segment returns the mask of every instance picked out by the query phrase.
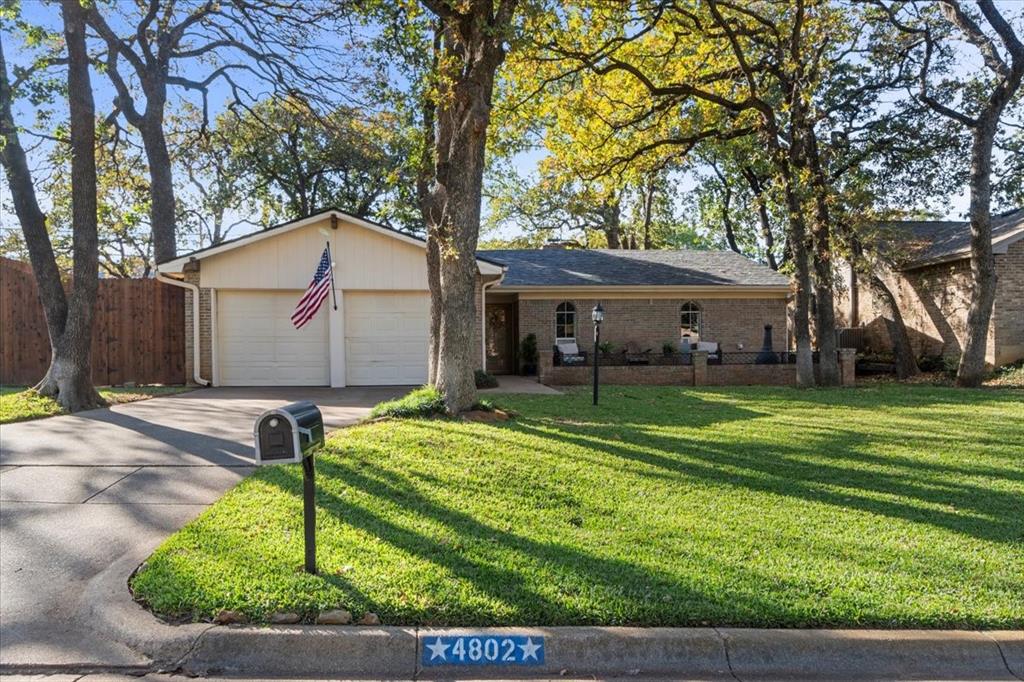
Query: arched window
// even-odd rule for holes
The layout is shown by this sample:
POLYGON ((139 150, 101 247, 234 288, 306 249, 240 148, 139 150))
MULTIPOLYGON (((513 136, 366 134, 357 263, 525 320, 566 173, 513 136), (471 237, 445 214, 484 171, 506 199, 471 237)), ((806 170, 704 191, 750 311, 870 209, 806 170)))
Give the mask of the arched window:
POLYGON ((556 331, 555 329, 556 342, 566 340, 575 341, 576 337, 576 310, 574 304, 567 302, 563 302, 557 306, 556 311, 556 331))
POLYGON ((700 338, 702 323, 702 311, 700 306, 696 302, 688 301, 681 306, 680 315, 680 338, 689 338, 692 343, 696 343, 700 338))

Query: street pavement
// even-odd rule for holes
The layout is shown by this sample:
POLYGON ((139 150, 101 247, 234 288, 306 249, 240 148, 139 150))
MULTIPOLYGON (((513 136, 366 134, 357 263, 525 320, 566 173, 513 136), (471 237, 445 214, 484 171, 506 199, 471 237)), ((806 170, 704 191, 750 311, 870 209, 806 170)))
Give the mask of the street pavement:
POLYGON ((255 417, 265 409, 299 399, 311 399, 321 407, 328 430, 352 423, 365 416, 375 403, 405 393, 406 387, 379 388, 212 388, 64 416, 0 426, 0 671, 55 670, 60 667, 142 670, 149 661, 100 632, 82 596, 90 581, 111 564, 129 554, 143 559, 167 536, 177 530, 252 471, 252 428, 255 417))

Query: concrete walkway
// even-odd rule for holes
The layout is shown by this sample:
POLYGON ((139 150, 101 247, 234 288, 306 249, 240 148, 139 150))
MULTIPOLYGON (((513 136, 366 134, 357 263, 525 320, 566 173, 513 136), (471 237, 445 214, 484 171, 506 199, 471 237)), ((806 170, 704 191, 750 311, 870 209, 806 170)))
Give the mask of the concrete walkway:
MULTIPOLYGON (((0 426, 0 665, 7 669, 69 665, 132 669, 149 661, 98 630, 82 596, 90 581, 126 555, 141 562, 168 534, 173 533, 252 470, 252 420, 266 408, 299 399, 311 399, 321 407, 328 428, 336 428, 364 417, 375 403, 407 392, 407 387, 386 388, 316 389, 206 389, 69 415, 0 426)), ((129 574, 117 577, 122 587, 129 574)))
POLYGON ((496 377, 500 385, 496 388, 484 389, 477 391, 481 394, 497 394, 506 393, 529 394, 558 395, 562 392, 538 382, 537 377, 529 377, 514 375, 500 375, 496 377))

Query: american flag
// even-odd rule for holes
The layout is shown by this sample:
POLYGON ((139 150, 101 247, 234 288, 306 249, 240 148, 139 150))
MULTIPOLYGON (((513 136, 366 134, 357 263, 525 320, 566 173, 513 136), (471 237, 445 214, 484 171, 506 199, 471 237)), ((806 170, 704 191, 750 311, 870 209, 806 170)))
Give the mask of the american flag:
POLYGON ((291 317, 292 322, 296 329, 301 328, 314 317, 329 293, 332 283, 329 247, 324 250, 312 280, 306 291, 299 301, 291 317))

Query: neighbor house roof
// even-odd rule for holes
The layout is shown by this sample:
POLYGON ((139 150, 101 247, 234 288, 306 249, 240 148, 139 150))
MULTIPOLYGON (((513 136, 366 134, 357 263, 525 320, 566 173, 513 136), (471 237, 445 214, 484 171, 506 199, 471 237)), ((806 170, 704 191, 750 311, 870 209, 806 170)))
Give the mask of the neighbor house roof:
MULTIPOLYGON (((882 225, 906 236, 909 255, 903 262, 904 270, 968 257, 970 253, 970 224, 966 221, 896 221, 882 225)), ((992 235, 993 249, 995 253, 1005 253, 1006 246, 1024 237, 1024 207, 992 217, 992 235)))
MULTIPOLYGON (((164 273, 179 272, 190 259, 200 259, 235 249, 257 241, 283 234, 295 229, 301 228, 334 215, 339 219, 420 247, 425 247, 425 240, 393 228, 358 217, 336 208, 326 208, 305 216, 275 225, 210 246, 180 255, 169 261, 165 261, 157 264, 157 270, 164 273)), ((485 274, 498 274, 500 265, 478 256, 478 264, 483 264, 481 271, 488 266, 485 274)))
POLYGON ((480 256, 508 267, 500 286, 504 289, 522 287, 639 286, 731 286, 788 288, 789 281, 787 277, 732 251, 571 249, 550 248, 545 249, 489 250, 477 252, 480 256))

